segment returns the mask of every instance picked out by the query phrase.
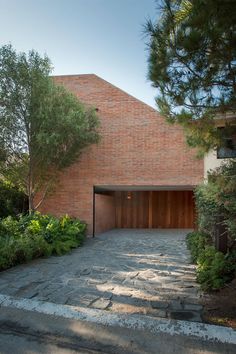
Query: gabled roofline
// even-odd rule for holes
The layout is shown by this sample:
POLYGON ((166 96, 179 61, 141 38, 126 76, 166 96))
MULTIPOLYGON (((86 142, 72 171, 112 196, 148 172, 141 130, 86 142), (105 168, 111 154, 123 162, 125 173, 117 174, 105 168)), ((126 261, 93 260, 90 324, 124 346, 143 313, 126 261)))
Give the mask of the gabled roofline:
POLYGON ((115 85, 106 80, 99 76, 93 73, 91 74, 71 74, 65 75, 67 74, 59 75, 52 75, 52 77, 59 77, 57 78, 64 77, 81 77, 92 76, 101 80, 111 87, 116 89, 117 90, 118 90, 124 94, 137 101, 144 105, 152 111, 152 113, 159 114, 160 116, 160 112, 159 112, 155 109, 146 103, 142 101, 134 96, 121 89, 115 85))

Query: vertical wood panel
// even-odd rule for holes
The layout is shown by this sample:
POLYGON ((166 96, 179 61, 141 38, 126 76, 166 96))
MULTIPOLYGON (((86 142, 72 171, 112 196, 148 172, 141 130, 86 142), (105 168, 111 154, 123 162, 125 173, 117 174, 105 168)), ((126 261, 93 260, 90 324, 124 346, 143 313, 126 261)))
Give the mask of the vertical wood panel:
POLYGON ((131 192, 131 199, 127 199, 127 192, 115 192, 116 200, 116 227, 121 228, 194 228, 195 212, 193 195, 193 191, 151 191, 149 192, 145 191, 131 192))
POLYGON ((116 216, 116 228, 121 228, 121 192, 115 192, 115 200, 116 216))
POLYGON ((172 195, 170 191, 165 191, 167 192, 163 192, 165 196, 165 218, 164 225, 163 227, 167 228, 171 228, 171 213, 172 199, 172 195))
POLYGON ((152 199, 152 193, 154 192, 150 191, 149 194, 149 208, 148 212, 149 216, 148 225, 149 228, 152 228, 152 208, 153 204, 152 199))
POLYGON ((143 194, 142 192, 137 194, 138 199, 137 202, 137 209, 138 221, 137 226, 138 228, 142 228, 143 224, 143 194))
POLYGON ((137 193, 135 192, 132 193, 133 201, 132 201, 133 203, 132 205, 133 209, 133 215, 132 226, 133 228, 137 228, 137 193))
POLYGON ((153 228, 190 228, 194 227, 194 210, 193 191, 154 191, 153 194, 152 222, 153 228))
POLYGON ((126 215, 123 216, 126 217, 126 226, 124 227, 128 228, 132 228, 132 213, 133 215, 132 210, 133 212, 132 208, 132 204, 133 198, 129 199, 128 200, 126 196, 124 199, 124 205, 126 205, 127 211, 126 215))
POLYGON ((145 228, 148 228, 149 226, 149 193, 147 190, 144 195, 144 206, 145 204, 144 213, 144 222, 145 228))
POLYGON ((183 222, 183 227, 186 228, 188 224, 190 213, 189 215, 188 200, 188 193, 183 193, 183 211, 184 215, 183 222))

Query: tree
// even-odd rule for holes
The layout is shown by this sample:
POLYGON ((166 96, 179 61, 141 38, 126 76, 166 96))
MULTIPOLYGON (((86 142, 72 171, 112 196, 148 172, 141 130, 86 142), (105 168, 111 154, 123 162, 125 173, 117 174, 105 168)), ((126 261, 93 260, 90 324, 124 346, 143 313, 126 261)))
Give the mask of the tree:
POLYGON ((97 129, 99 124, 95 109, 86 107, 71 93, 62 86, 57 86, 49 75, 52 69, 51 63, 47 56, 41 57, 35 50, 28 53, 17 53, 10 44, 0 48, 0 167, 1 175, 17 186, 23 188, 29 199, 29 211, 37 209, 52 186, 59 172, 65 169, 78 159, 82 150, 91 144, 98 142, 99 136, 97 129), (40 192, 41 197, 37 205, 33 205, 35 194, 40 192))
MULTIPOLYGON (((162 114, 166 117, 168 121, 180 123, 185 127, 188 143, 193 146, 198 146, 201 152, 205 152, 217 145, 223 145, 225 140, 220 131, 216 129, 213 121, 215 117, 223 114, 236 112, 236 0, 161 0, 160 14, 156 22, 149 20, 146 24, 146 30, 149 40, 148 44, 149 52, 149 78, 158 92, 156 102, 162 114)), ((232 134, 232 126, 227 126, 224 134, 232 134)))

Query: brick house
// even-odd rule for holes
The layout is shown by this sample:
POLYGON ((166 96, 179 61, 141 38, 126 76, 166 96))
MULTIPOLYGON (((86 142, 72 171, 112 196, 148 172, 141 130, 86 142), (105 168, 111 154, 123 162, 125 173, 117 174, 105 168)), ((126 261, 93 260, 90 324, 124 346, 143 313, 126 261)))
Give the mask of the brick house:
POLYGON ((89 234, 99 233, 115 227, 122 228, 190 228, 194 226, 194 211, 193 188, 203 180, 203 161, 196 159, 195 152, 186 146, 184 135, 181 127, 167 124, 162 116, 149 106, 95 75, 81 75, 55 76, 56 83, 64 85, 78 97, 84 104, 96 106, 101 124, 100 129, 102 138, 99 144, 91 146, 84 151, 79 161, 62 173, 59 177, 59 183, 53 194, 46 199, 41 207, 41 212, 50 213, 58 216, 66 213, 87 221, 89 234))

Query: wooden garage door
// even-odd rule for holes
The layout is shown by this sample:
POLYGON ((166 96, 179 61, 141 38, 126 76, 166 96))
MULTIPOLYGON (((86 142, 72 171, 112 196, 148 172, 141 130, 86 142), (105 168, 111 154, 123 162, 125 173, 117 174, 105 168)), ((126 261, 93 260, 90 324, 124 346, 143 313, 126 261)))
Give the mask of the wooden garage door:
POLYGON ((115 201, 116 199, 116 228, 149 228, 148 218, 149 220, 149 192, 144 192, 129 192, 131 193, 123 192, 116 192, 115 201))
POLYGON ((193 191, 160 191, 158 192, 153 192, 152 199, 152 228, 190 228, 194 227, 194 206, 193 191))
POLYGON ((193 228, 194 226, 195 213, 193 193, 192 191, 142 191, 137 192, 115 192, 116 208, 116 227, 119 228, 193 228))

